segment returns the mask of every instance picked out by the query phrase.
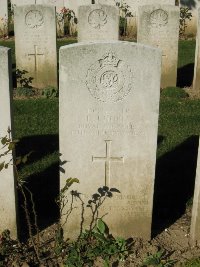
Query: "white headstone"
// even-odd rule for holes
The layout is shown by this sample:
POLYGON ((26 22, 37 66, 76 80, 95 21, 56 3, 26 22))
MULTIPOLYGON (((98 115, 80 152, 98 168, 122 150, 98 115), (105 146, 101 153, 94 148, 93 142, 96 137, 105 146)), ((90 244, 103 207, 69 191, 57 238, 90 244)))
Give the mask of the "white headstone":
POLYGON ((178 51, 179 29, 179 20, 180 12, 179 7, 172 6, 168 5, 148 5, 139 7, 138 22, 138 27, 137 42, 158 47, 162 50, 162 68, 161 87, 164 88, 170 86, 176 86, 177 71, 178 51))
POLYGON ((199 47, 200 41, 200 7, 198 10, 198 17, 197 30, 196 43, 195 60, 194 72, 193 85, 193 89, 196 93, 196 94, 200 95, 200 45, 199 47))
MULTIPOLYGON (((107 200, 99 211, 99 217, 108 214, 104 219, 114 235, 127 237, 134 236, 139 236, 149 239, 151 234, 151 227, 155 169, 159 102, 160 82, 161 54, 160 50, 129 42, 112 41, 114 42, 84 43, 65 46, 60 49, 60 108, 59 112, 60 124, 60 145, 61 161, 67 161, 65 167, 65 174, 61 172, 61 189, 65 184, 66 177, 77 177, 80 181, 80 186, 73 188, 84 195, 80 195, 86 205, 88 200, 100 187, 105 186, 120 190, 120 194, 114 194, 113 198, 107 200)), ((72 213, 64 227, 65 236, 74 238, 79 234, 81 219, 81 204, 77 209, 73 209, 72 213)), ((84 217, 84 227, 87 227, 92 215, 86 207, 84 217)))
POLYGON ((8 0, 0 0, 0 37, 4 37, 8 35, 8 0))
POLYGON ((193 201, 192 215, 191 226, 190 235, 191 245, 200 245, 200 143, 199 141, 199 146, 197 163, 196 176, 195 187, 193 201))
POLYGON ((122 3, 127 3, 124 5, 128 5, 128 12, 131 12, 132 16, 133 17, 128 18, 127 21, 127 35, 136 37, 137 31, 137 23, 138 11, 138 7, 145 5, 161 4, 162 5, 175 5, 175 0, 126 0, 123 2, 122 0, 122 3))
POLYGON ((52 86, 57 87, 57 64, 56 41, 56 28, 55 11, 55 7, 43 5, 27 5, 25 6, 20 6, 16 7, 14 12, 15 30, 16 63, 17 69, 24 70, 28 71, 27 76, 34 78, 32 85, 37 88, 43 88, 47 86, 52 86))
POLYGON ((91 5, 87 5, 89 6, 84 5, 79 7, 78 20, 79 21, 78 26, 78 40, 79 42, 83 41, 106 40, 118 40, 119 36, 119 11, 117 7, 116 6, 102 5, 95 4, 91 5))
MULTIPOLYGON (((16 206, 16 192, 13 166, 9 165, 8 169, 3 169, 0 173, 0 233, 6 229, 10 229, 12 238, 17 238, 16 206)), ((1 116, 0 123, 0 137, 8 136, 8 131, 7 133, 8 128, 12 130, 12 117, 11 108, 12 110, 11 104, 12 96, 11 98, 12 91, 11 68, 12 64, 11 63, 11 50, 4 47, 0 47, 0 112, 1 116)), ((4 160, 7 164, 12 158, 12 154, 10 154, 5 157, 0 157, 0 162, 1 164, 4 160)), ((0 145, 2 147, 1 142, 0 145)))

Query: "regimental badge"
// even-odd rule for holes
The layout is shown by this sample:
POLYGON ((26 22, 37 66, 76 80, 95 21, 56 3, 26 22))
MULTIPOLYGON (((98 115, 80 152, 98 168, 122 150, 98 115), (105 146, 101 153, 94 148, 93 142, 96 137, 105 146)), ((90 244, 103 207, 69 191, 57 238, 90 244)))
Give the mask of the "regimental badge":
POLYGON ((107 102, 116 102, 124 99, 124 97, 128 95, 134 85, 134 76, 131 68, 127 65, 121 60, 111 51, 106 54, 100 59, 91 66, 88 70, 86 80, 86 84, 88 88, 91 95, 95 98, 100 101, 107 102))

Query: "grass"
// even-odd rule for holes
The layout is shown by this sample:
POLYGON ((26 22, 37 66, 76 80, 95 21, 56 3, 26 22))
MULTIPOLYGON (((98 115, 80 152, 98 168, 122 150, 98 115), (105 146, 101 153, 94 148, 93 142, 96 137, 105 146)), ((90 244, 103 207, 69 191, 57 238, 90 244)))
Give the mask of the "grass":
POLYGON ((195 47, 196 41, 194 40, 180 40, 179 43, 179 54, 178 67, 182 67, 188 64, 194 63, 195 51, 195 47))
POLYGON ((158 153, 158 157, 159 157, 168 152, 177 146, 190 136, 199 135, 200 131, 200 100, 192 100, 186 97, 184 93, 181 89, 172 88, 174 92, 172 97, 166 97, 167 92, 165 90, 161 95, 160 111, 159 124, 159 135, 163 136, 164 138, 162 145, 159 146, 158 153), (181 93, 185 97, 179 98, 181 93), (177 95, 174 94, 177 93, 177 95))
POLYGON ((189 261, 185 264, 185 266, 183 267, 199 267, 200 265, 200 259, 194 259, 189 261))

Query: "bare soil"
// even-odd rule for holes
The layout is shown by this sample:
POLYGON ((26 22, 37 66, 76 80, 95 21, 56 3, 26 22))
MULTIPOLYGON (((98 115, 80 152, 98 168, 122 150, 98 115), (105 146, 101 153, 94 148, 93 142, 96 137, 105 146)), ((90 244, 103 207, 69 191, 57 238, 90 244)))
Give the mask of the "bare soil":
POLYGON ((184 266, 184 263, 192 259, 200 257, 200 247, 190 246, 190 233, 191 211, 191 207, 186 209, 186 213, 172 225, 154 238, 150 241, 144 241, 140 239, 136 239, 135 243, 133 247, 133 254, 129 256, 124 266, 129 266, 140 267, 146 257, 150 254, 154 254, 161 249, 164 249, 166 252, 167 259, 171 259, 177 262, 173 265, 177 267, 184 266))

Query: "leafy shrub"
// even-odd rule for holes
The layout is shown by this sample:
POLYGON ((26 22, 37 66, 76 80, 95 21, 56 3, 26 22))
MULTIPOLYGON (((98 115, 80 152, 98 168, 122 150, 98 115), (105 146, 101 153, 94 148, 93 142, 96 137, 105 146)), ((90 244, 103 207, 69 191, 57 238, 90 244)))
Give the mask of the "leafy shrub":
POLYGON ((191 20, 192 16, 192 14, 189 8, 185 7, 180 7, 180 14, 179 35, 181 37, 185 37, 185 33, 187 26, 187 21, 190 20, 191 20))
POLYGON ((100 257, 104 263, 104 267, 109 267, 112 258, 119 260, 124 260, 128 253, 128 247, 125 239, 121 238, 115 238, 110 235, 107 225, 103 221, 102 219, 99 219, 95 228, 91 231, 86 230, 85 232, 81 234, 80 238, 75 242, 69 244, 67 248, 67 256, 65 262, 65 267, 71 267, 94 266, 94 262, 100 257))
POLYGON ((187 262, 184 267, 199 267, 200 265, 200 258, 196 259, 193 259, 187 262))
POLYGON ((166 254, 164 250, 161 250, 156 253, 152 255, 149 255, 144 261, 142 266, 145 267, 149 266, 166 267, 170 267, 174 266, 175 261, 173 260, 171 260, 167 259, 167 258, 166 254))
POLYGON ((42 95, 46 98, 53 98, 58 97, 59 93, 58 89, 52 86, 47 86, 49 87, 44 88, 42 92, 42 95))

